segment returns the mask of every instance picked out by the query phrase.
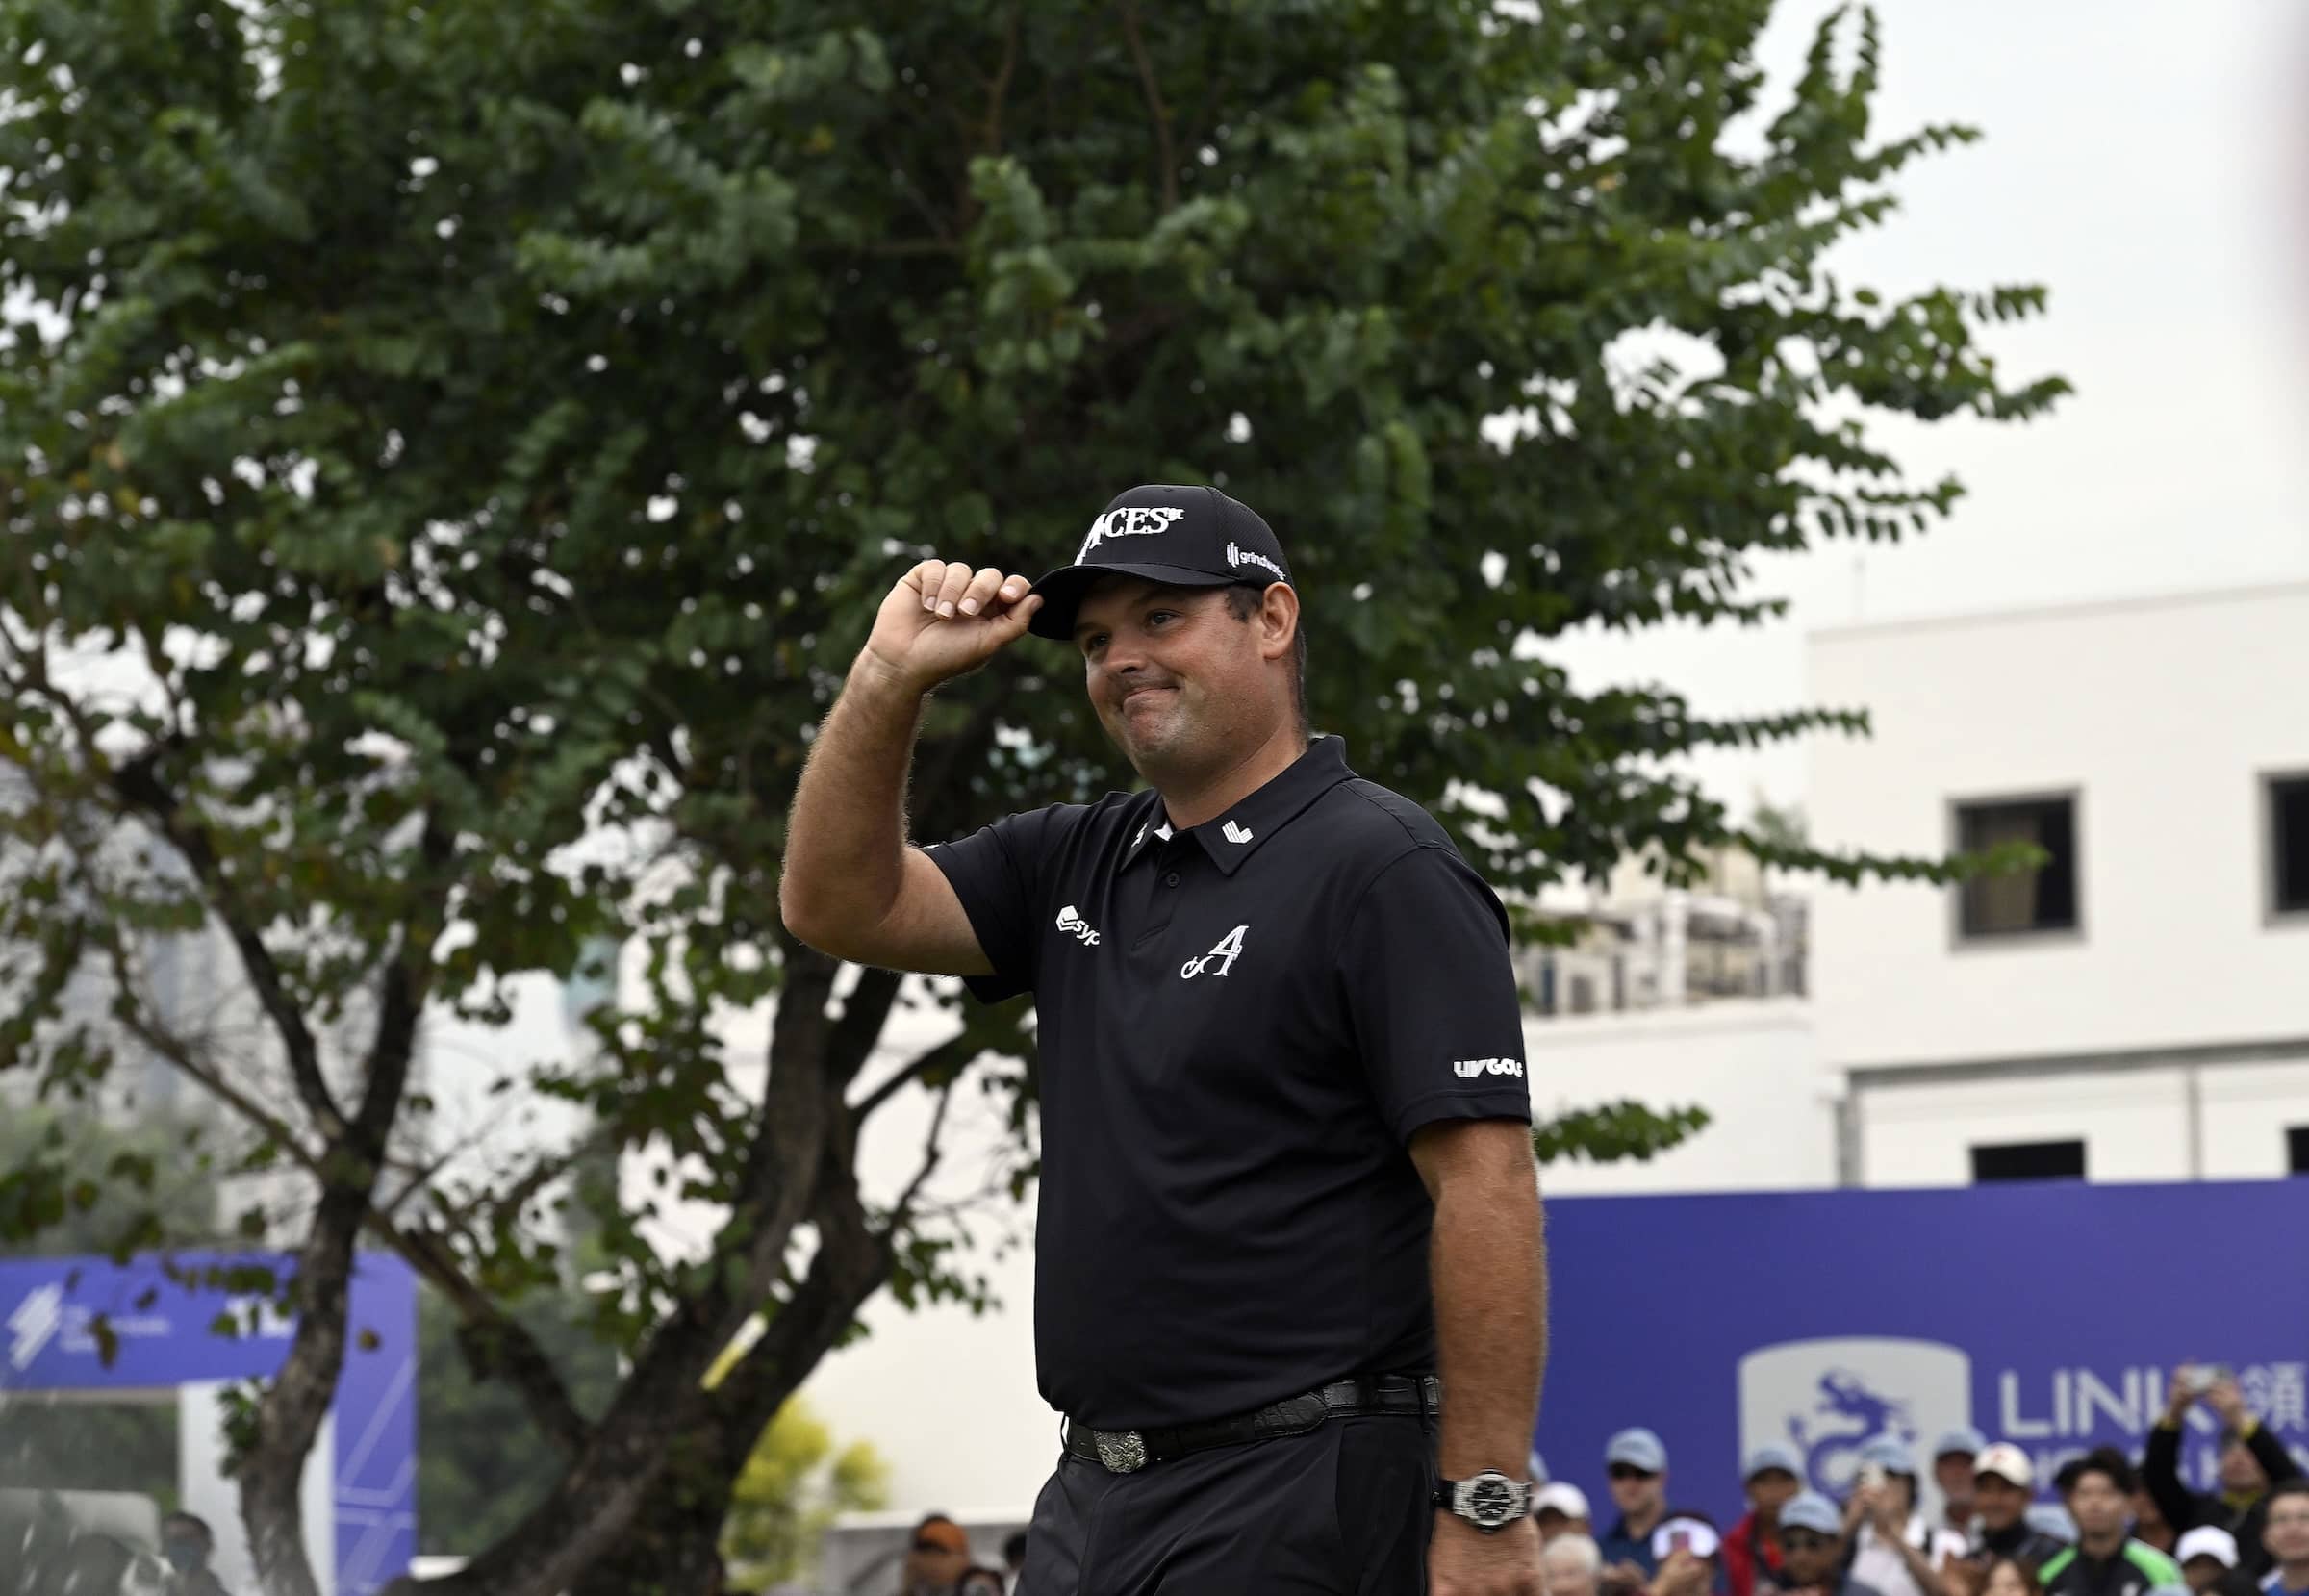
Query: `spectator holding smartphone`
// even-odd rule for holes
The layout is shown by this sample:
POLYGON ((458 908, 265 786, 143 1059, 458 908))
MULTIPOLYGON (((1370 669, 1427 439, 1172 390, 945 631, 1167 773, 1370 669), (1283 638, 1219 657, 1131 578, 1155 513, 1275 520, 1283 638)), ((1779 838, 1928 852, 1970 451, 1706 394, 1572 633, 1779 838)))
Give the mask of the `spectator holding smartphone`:
POLYGON ((1912 1449, 1896 1436, 1883 1435, 1868 1442, 1861 1453, 1861 1483, 1846 1506, 1845 1524, 1850 1539, 1853 1577, 1887 1596, 1948 1596, 1940 1572, 1944 1565, 1962 1558, 1968 1549, 1964 1537, 1928 1524, 1918 1507, 1918 1472, 1912 1449))
POLYGON ((2225 1369, 2189 1363, 2174 1372, 2165 1414, 2148 1435, 2142 1470, 2145 1489, 2156 1501, 2167 1523, 2178 1533, 2204 1524, 2227 1530, 2236 1538, 2242 1569, 2258 1579, 2272 1566, 2263 1534, 2269 1493, 2275 1482, 2301 1476, 2284 1446, 2247 1410, 2237 1383, 2225 1369), (2183 1422, 2190 1407, 2199 1401, 2223 1422, 2219 1493, 2199 1493, 2189 1490, 2178 1474, 2183 1422))

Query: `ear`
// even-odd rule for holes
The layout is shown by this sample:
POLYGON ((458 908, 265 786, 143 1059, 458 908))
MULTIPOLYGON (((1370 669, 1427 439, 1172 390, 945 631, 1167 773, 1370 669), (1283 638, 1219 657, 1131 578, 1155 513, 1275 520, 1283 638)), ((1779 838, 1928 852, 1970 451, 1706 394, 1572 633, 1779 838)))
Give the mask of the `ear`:
POLYGON ((1270 585, 1263 591, 1261 608, 1257 618, 1260 635, 1259 649, 1262 659, 1277 660, 1287 657, 1292 649, 1299 621, 1299 600, 1295 590, 1289 584, 1278 582, 1270 585))

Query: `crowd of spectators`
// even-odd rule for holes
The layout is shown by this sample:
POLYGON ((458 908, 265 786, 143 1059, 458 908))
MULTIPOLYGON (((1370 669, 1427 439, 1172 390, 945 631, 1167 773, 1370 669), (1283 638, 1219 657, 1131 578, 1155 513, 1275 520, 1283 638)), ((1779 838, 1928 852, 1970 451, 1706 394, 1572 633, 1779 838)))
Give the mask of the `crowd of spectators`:
POLYGON ((1599 1528, 1584 1492, 1565 1482, 1550 1482, 1534 1501, 1550 1596, 2309 1596, 2309 1482, 2281 1443, 2253 1418, 2234 1381, 2213 1371, 2183 1368, 2138 1460, 2106 1447, 2067 1463, 2050 1482, 2058 1503, 2040 1502, 2036 1469, 2024 1449, 1965 1429, 1938 1437, 1927 1458, 1899 1436, 1878 1435, 1861 1446, 1853 1484, 1840 1504, 1807 1486, 1802 1459, 1790 1446, 1761 1445, 1743 1462, 1744 1515, 1723 1533, 1706 1513, 1672 1506, 1667 1445, 1650 1429, 1627 1429, 1610 1438, 1604 1461, 1613 1517, 1599 1528), (2222 1424, 2218 1490, 2195 1493, 2180 1478, 2181 1431, 2190 1406, 2201 1401, 2222 1424), (1927 1477, 1939 1497, 1933 1512, 1923 1510, 1927 1477))

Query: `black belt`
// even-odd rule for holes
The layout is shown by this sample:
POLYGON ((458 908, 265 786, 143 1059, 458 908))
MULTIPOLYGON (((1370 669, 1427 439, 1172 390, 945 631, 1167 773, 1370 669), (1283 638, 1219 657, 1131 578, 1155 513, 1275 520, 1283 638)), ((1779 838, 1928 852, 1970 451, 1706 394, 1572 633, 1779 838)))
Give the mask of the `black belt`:
POLYGON ((1128 1473, 1199 1450, 1306 1433, 1332 1417, 1374 1414, 1434 1415, 1440 1411, 1440 1380, 1434 1375, 1389 1375, 1343 1379, 1246 1414, 1158 1429, 1104 1431, 1068 1418, 1062 1442, 1069 1456, 1098 1463, 1113 1473, 1128 1473))

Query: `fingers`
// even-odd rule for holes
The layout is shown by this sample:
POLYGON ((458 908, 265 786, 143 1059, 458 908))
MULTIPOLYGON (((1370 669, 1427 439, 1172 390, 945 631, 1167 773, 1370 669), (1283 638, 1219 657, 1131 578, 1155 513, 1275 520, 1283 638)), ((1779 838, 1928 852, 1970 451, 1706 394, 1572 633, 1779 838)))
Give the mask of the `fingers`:
POLYGON ((954 617, 958 603, 970 582, 972 571, 967 563, 955 562, 945 565, 937 589, 930 590, 931 606, 942 619, 954 617))
MULTIPOLYGON (((974 569, 965 562, 921 561, 909 573, 907 581, 920 595, 923 607, 945 619, 983 615, 1013 607, 1029 595, 1030 580, 1021 574, 1003 572, 1000 568, 974 569)), ((1029 616, 1040 603, 1038 597, 1025 613, 1029 616)))
POLYGON ((1007 600, 1025 592, 1025 586, 1018 577, 1007 577, 997 568, 984 568, 972 576, 958 606, 963 615, 977 615, 999 595, 1007 600))

